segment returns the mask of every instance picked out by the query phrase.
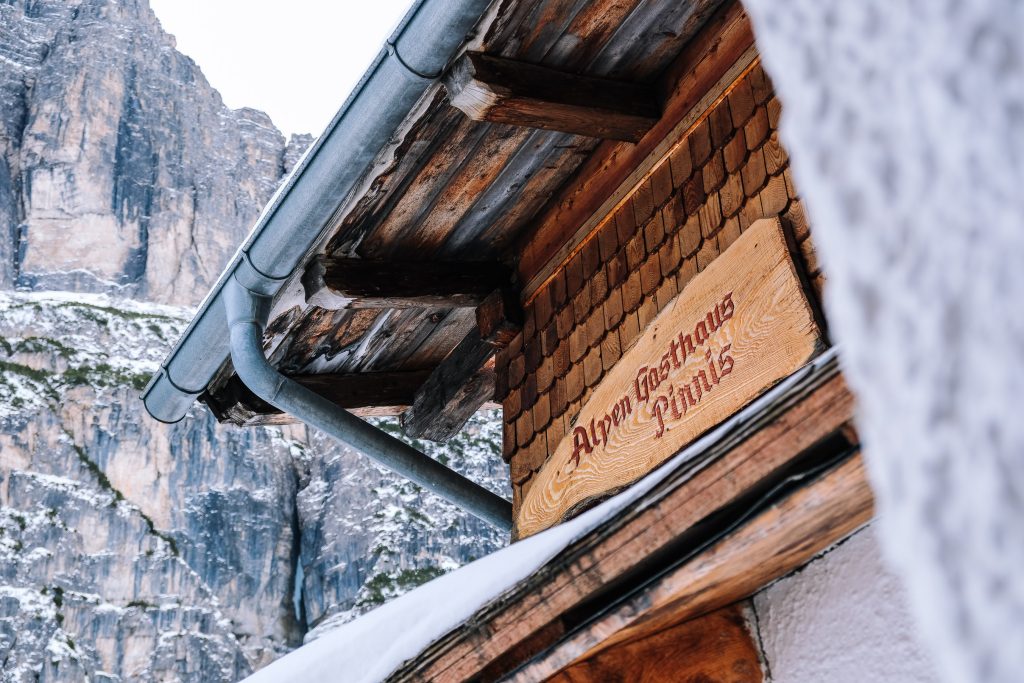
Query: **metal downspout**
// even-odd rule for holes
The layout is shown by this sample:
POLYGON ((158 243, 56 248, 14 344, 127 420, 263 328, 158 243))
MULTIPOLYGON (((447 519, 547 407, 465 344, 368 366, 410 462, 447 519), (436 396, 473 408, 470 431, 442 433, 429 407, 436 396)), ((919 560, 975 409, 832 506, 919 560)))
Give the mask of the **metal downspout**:
POLYGON ((350 413, 278 372, 265 358, 262 342, 271 302, 271 298, 252 291, 241 284, 233 275, 225 284, 224 306, 230 331, 230 355, 237 375, 251 391, 268 403, 331 436, 341 443, 362 453, 371 459, 445 499, 495 527, 507 532, 511 532, 512 514, 511 503, 396 438, 350 413))

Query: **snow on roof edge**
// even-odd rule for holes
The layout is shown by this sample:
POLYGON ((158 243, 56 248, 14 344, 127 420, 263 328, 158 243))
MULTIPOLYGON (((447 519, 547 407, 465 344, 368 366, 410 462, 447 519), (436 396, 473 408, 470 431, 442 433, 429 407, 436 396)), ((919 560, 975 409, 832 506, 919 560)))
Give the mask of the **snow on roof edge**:
POLYGON ((612 518, 651 490, 681 467, 695 459, 812 373, 836 359, 837 349, 832 347, 727 420, 686 447, 669 461, 629 488, 576 518, 525 539, 434 580, 322 636, 275 661, 246 679, 246 683, 280 683, 284 681, 373 683, 380 681, 482 609, 499 599, 548 563, 567 547, 612 518))

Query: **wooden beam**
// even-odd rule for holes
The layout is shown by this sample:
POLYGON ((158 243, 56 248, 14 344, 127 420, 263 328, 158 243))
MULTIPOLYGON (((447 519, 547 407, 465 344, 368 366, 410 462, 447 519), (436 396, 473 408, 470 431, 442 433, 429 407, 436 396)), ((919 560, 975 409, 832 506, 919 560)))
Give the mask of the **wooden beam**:
MULTIPOLYGON (((852 419, 853 399, 833 364, 820 369, 739 426, 736 433, 711 446, 705 454, 706 464, 696 472, 683 468, 617 517, 612 525, 595 530, 542 569, 440 640, 392 677, 396 680, 435 681, 496 680, 559 641, 579 622, 574 616, 584 604, 598 611, 608 604, 608 586, 638 586, 638 576, 658 569, 656 562, 678 560, 681 550, 678 544, 685 532, 759 488, 767 478, 778 477, 794 459, 835 435, 853 433, 844 427, 852 419)), ((837 499, 839 507, 848 504, 837 499)), ((855 500, 853 510, 862 503, 855 500)))
POLYGON ((584 662, 605 659, 630 645, 752 595, 767 585, 806 564, 816 555, 868 523, 873 515, 873 498, 859 454, 801 490, 796 491, 693 559, 632 594, 616 606, 532 660, 506 680, 522 682, 541 680, 567 668, 571 671, 584 662))
POLYGON ((547 683, 604 683, 608 681, 642 681, 646 683, 675 683, 681 681, 728 681, 732 683, 762 683, 763 675, 758 646, 750 629, 744 603, 738 603, 662 631, 649 633, 644 637, 581 659, 548 679, 547 683))
POLYGON ((445 80, 451 104, 472 119, 583 135, 598 138, 636 142, 659 120, 660 112, 655 90, 651 86, 569 73, 542 66, 477 52, 468 52, 454 65, 445 80))
POLYGON ((507 288, 491 292, 476 310, 477 324, 431 374, 418 392, 411 406, 402 415, 403 429, 408 436, 443 442, 455 435, 472 415, 494 397, 495 383, 494 351, 507 345, 521 329, 523 316, 517 293, 507 288))
MULTIPOLYGON (((430 375, 429 369, 418 371, 345 374, 297 375, 293 379, 336 404, 361 416, 378 415, 398 415, 413 403, 416 393, 430 375)), ((233 376, 222 389, 213 394, 205 394, 202 398, 220 422, 225 422, 246 426, 294 423, 295 419, 267 403, 251 392, 237 377, 233 376)))
POLYGON ((307 304, 329 309, 386 308, 391 309, 476 307, 495 289, 507 287, 510 283, 510 270, 500 263, 421 261, 396 262, 318 256, 307 266, 302 279, 307 304))
POLYGON ((412 404, 401 416, 403 431, 410 437, 443 442, 455 435, 476 410, 493 397, 495 384, 494 357, 495 347, 482 338, 478 329, 474 328, 431 374, 418 392, 412 404))
POLYGON ((521 330, 524 316, 517 293, 507 288, 492 292, 476 309, 477 328, 483 341, 497 348, 502 348, 508 345, 521 330))
POLYGON ((590 239, 603 218, 612 214, 617 205, 700 119, 756 57, 753 29, 739 0, 728 0, 688 43, 662 79, 661 88, 665 105, 662 119, 635 145, 607 140, 601 143, 573 176, 544 207, 517 248, 519 281, 528 300, 551 274, 565 263, 586 239, 590 239))

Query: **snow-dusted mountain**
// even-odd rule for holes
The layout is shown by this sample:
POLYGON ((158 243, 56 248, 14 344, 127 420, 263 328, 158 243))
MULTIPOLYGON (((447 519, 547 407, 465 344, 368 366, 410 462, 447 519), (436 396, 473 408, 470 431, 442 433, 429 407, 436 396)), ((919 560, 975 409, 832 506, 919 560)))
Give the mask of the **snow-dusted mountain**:
MULTIPOLYGON (((287 143, 261 112, 228 110, 193 62, 177 53, 144 0, 0 0, 0 668, 2 681, 56 680, 233 681, 326 629, 504 543, 501 534, 301 427, 241 429, 219 426, 201 406, 178 425, 161 425, 146 416, 137 394, 191 316, 189 307, 200 298, 308 138, 287 143)), ((505 495, 507 474, 500 458, 500 421, 482 414, 451 445, 418 445, 505 495)))
POLYGON ((163 31, 146 0, 4 0, 0 10, 0 285, 84 291, 118 291, 129 296, 168 303, 196 303, 207 291, 284 174, 310 142, 309 136, 296 136, 288 143, 264 113, 251 109, 229 110, 193 61, 176 51, 174 38, 163 31))
MULTIPOLYGON (((377 469, 366 460, 300 428, 235 428, 219 426, 202 407, 176 426, 166 426, 149 419, 137 398, 138 390, 187 321, 188 310, 77 293, 5 293, 0 296, 0 660, 7 680, 79 680, 105 672, 117 680, 234 680, 299 644, 308 630, 349 619, 418 584, 501 545, 501 536, 410 484, 377 469)), ((481 414, 457 441, 445 447, 418 444, 498 491, 507 481, 497 452, 501 421, 481 414)))

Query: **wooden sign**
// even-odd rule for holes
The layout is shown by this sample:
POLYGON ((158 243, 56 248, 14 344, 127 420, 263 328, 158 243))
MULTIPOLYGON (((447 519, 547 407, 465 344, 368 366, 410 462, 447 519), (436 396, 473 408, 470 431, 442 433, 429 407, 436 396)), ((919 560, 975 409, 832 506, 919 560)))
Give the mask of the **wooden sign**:
POLYGON ((777 382, 805 364, 823 348, 821 335, 800 283, 779 219, 764 219, 753 224, 728 250, 719 256, 662 311, 600 383, 549 460, 541 467, 515 518, 518 537, 527 537, 559 522, 573 508, 636 481, 708 429, 724 420, 777 382))

